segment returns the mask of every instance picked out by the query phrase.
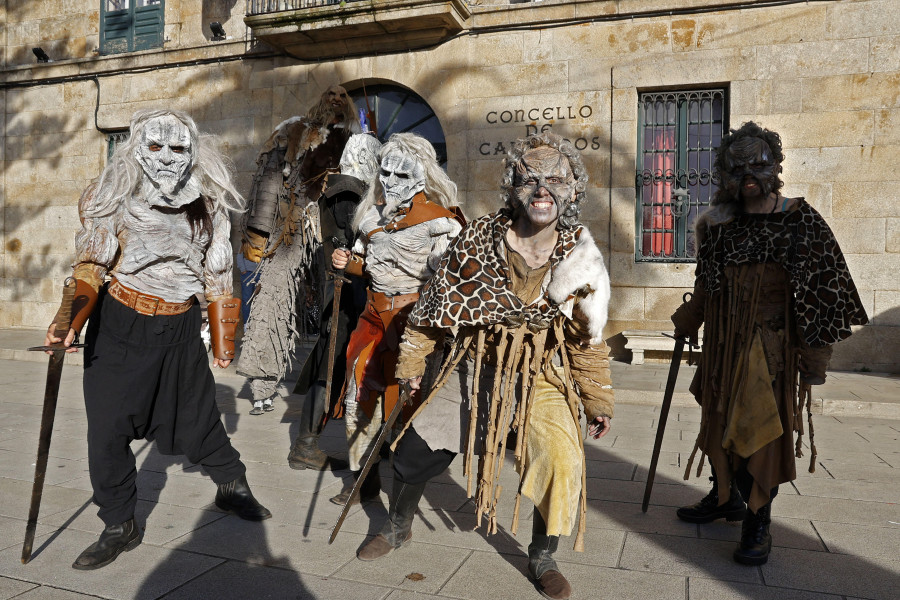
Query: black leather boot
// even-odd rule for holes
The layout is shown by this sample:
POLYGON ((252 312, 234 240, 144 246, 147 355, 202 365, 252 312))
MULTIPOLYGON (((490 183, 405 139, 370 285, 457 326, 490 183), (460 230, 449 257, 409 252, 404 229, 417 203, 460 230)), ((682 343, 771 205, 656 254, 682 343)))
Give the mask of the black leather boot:
POLYGON ((679 519, 686 522, 702 524, 724 518, 728 521, 737 521, 745 518, 747 510, 733 478, 731 482, 729 500, 725 503, 719 506, 719 499, 717 481, 715 475, 709 479, 713 482, 712 489, 707 496, 694 505, 677 509, 676 513, 679 519))
POLYGON ((371 561, 378 559, 407 544, 411 539, 411 527, 420 500, 424 492, 426 482, 415 484, 402 483, 394 478, 394 493, 391 498, 389 512, 389 517, 381 532, 360 549, 357 555, 360 560, 371 561))
POLYGON ((271 512, 259 503, 253 495, 248 485, 246 476, 243 475, 231 482, 218 485, 215 501, 216 506, 224 511, 233 513, 243 519, 253 521, 261 521, 272 517, 271 512))
POLYGON ((552 600, 565 600, 569 598, 572 592, 571 586, 559 570, 553 555, 558 550, 559 536, 548 536, 546 530, 546 524, 539 512, 534 510, 532 540, 528 548, 529 566, 529 572, 539 592, 543 596, 552 600))
POLYGON ((740 544, 734 552, 733 557, 736 562, 748 565, 761 565, 766 563, 771 550, 772 540, 769 530, 771 519, 770 513, 771 503, 762 507, 755 513, 748 510, 742 525, 742 532, 740 544))
POLYGON ((107 526, 100 535, 98 541, 93 543, 81 553, 72 565, 73 569, 84 570, 98 569, 114 561, 118 555, 125 551, 129 551, 141 544, 143 532, 137 525, 133 517, 127 522, 117 525, 107 526))
POLYGON ((343 460, 330 457, 319 449, 318 444, 320 435, 319 426, 325 410, 325 386, 320 382, 312 386, 306 396, 300 414, 298 434, 292 445, 288 457, 289 466, 296 470, 340 470, 348 468, 348 463, 343 460))
MULTIPOLYGON (((376 462, 372 467, 362 485, 358 496, 354 504, 360 501, 365 502, 379 498, 381 489, 381 480, 379 470, 379 466, 376 462)), ((353 479, 349 482, 345 483, 340 493, 330 499, 331 502, 342 506, 347 503, 353 488, 360 475, 361 471, 352 471, 353 479)))

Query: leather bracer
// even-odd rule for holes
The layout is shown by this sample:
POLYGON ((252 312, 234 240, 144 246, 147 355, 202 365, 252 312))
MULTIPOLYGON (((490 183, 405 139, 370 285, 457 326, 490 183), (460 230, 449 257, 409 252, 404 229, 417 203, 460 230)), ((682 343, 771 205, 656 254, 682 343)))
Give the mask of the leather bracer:
POLYGON ((69 309, 70 321, 69 327, 79 333, 90 316, 96 304, 98 298, 98 294, 96 289, 88 283, 80 279, 75 278, 76 285, 74 297, 69 307, 65 307, 61 305, 53 320, 53 325, 58 325, 67 308, 69 309))
POLYGON ((222 360, 232 360, 235 356, 235 333, 240 317, 241 300, 236 298, 224 298, 211 303, 207 306, 208 318, 210 326, 211 345, 214 358, 222 360))
POLYGON ((364 259, 359 254, 351 253, 347 264, 344 270, 345 274, 361 277, 364 275, 364 259))

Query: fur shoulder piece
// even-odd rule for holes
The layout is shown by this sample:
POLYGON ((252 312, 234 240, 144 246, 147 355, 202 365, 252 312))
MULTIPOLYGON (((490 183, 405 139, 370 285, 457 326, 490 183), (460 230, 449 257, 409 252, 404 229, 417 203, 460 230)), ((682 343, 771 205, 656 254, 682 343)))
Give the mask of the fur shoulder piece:
POLYGON ((609 276, 604 262, 604 258, 589 231, 583 227, 573 250, 554 270, 546 294, 553 303, 561 304, 574 295, 577 299, 578 308, 588 319, 588 327, 592 343, 597 343, 602 340, 602 333, 608 319, 608 307, 611 293, 609 276))

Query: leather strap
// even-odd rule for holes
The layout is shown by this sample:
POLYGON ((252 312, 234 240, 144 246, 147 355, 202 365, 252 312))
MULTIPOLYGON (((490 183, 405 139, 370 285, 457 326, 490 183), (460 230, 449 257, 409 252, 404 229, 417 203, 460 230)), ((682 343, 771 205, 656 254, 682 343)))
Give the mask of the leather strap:
POLYGON ((419 293, 415 292, 413 293, 388 296, 382 293, 371 290, 368 290, 368 300, 377 313, 381 313, 391 311, 398 311, 404 307, 413 303, 419 298, 419 293))
POLYGON ((211 344, 214 358, 222 360, 232 360, 235 356, 235 333, 240 317, 240 310, 241 300, 237 298, 224 298, 211 303, 207 307, 208 318, 210 326, 211 344))
MULTIPOLYGON (((424 193, 421 192, 415 195, 410 205, 400 209, 401 219, 392 221, 381 227, 375 228, 366 234, 370 240, 374 234, 382 231, 390 233, 401 230, 439 218, 450 218, 460 221, 461 211, 454 211, 427 200, 424 193)), ((463 216, 461 224, 465 225, 463 216)))
POLYGON ((196 298, 192 297, 183 303, 172 303, 155 296, 141 293, 126 286, 114 279, 108 289, 109 295, 126 306, 145 316, 169 316, 185 313, 194 303, 196 298))

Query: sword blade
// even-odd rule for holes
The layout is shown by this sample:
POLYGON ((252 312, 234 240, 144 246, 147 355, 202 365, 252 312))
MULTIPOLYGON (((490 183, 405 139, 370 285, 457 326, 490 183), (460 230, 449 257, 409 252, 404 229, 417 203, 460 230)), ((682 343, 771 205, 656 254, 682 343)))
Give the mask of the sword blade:
POLYGON ((65 351, 54 351, 49 360, 41 422, 33 488, 21 559, 23 564, 27 564, 30 560, 35 535, 48 459, 62 370, 65 358, 65 351))
POLYGON ((334 366, 336 355, 336 347, 340 309, 340 303, 342 288, 345 280, 342 270, 334 272, 334 289, 332 303, 331 326, 329 334, 329 346, 327 368, 327 376, 325 391, 325 412, 322 418, 324 425, 324 421, 331 414, 332 408, 332 391, 334 375, 334 366))
POLYGON ((383 425, 368 457, 356 481, 349 497, 345 504, 329 538, 329 544, 333 543, 355 499, 359 496, 360 490, 369 472, 378 461, 380 457, 380 450, 384 443, 388 434, 399 416, 404 405, 409 401, 410 392, 404 385, 400 400, 395 404, 387 420, 383 425))
POLYGON ((660 418, 658 426, 650 465, 642 503, 642 512, 647 512, 663 438, 679 369, 685 343, 684 338, 676 338, 670 369, 660 413, 660 418))

